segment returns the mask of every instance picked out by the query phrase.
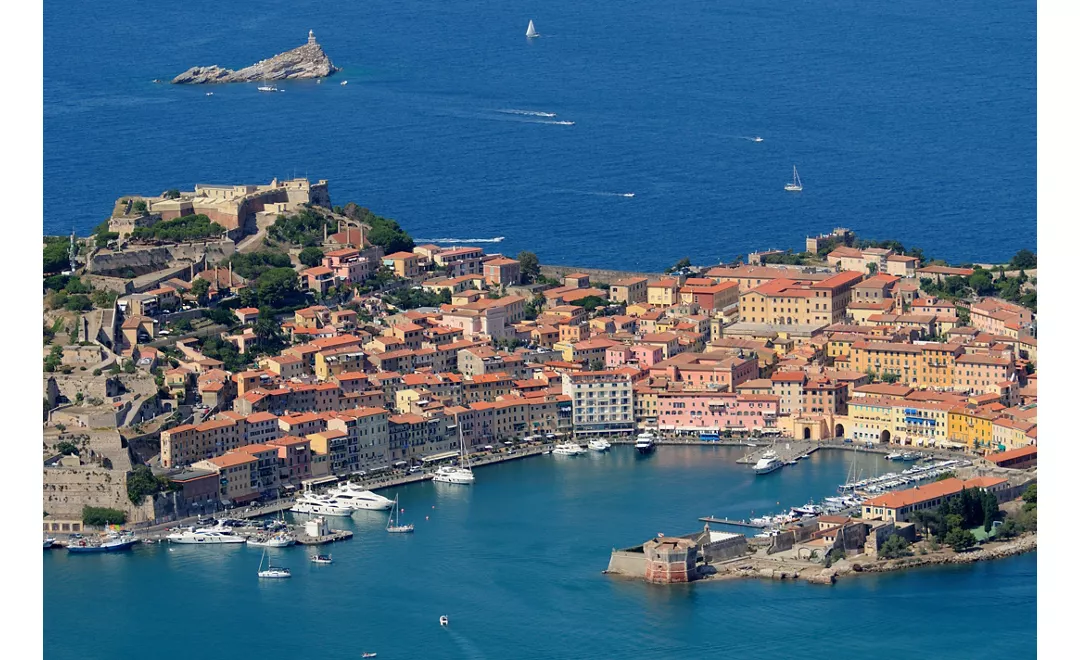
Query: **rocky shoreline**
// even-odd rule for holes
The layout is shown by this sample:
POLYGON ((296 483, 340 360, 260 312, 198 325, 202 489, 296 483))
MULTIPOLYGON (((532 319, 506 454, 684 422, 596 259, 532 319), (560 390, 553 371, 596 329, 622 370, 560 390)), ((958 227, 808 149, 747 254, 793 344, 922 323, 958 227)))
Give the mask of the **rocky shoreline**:
POLYGON ((839 577, 861 574, 883 573, 926 566, 964 564, 1009 557, 1037 550, 1037 532, 1004 542, 991 544, 984 548, 960 553, 947 549, 891 560, 881 560, 863 564, 858 558, 841 560, 828 569, 817 565, 803 562, 788 562, 747 558, 716 567, 716 572, 703 578, 704 582, 751 578, 779 580, 791 580, 802 579, 811 584, 834 584, 839 577))
POLYGON ((334 66, 320 45, 316 42, 313 32, 309 32, 308 43, 252 65, 236 71, 214 65, 206 67, 196 66, 175 77, 170 83, 174 84, 201 84, 224 83, 267 82, 328 77, 341 69, 334 66))

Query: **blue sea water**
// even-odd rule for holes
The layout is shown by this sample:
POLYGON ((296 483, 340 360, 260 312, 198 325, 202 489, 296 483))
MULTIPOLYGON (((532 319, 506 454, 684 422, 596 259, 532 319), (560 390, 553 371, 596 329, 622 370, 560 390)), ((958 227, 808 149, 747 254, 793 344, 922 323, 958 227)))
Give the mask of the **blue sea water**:
POLYGON ((1036 3, 912 0, 892 4, 849 0, 729 0, 722 2, 431 0, 336 3, 272 0, 250 3, 148 3, 129 0, 71 3, 48 0, 44 14, 44 232, 86 231, 106 217, 115 197, 207 183, 262 182, 295 175, 329 179, 335 204, 353 200, 398 220, 417 238, 506 238, 494 248, 509 254, 531 248, 543 262, 631 269, 662 269, 685 255, 706 264, 770 246, 799 248, 805 235, 843 225, 871 238, 896 238, 954 262, 1005 260, 1020 246, 1035 247, 1036 3), (320 85, 308 81, 283 84, 284 94, 258 94, 252 85, 204 88, 152 84, 200 63, 238 68, 300 44, 311 28, 342 73, 320 85), (806 188, 799 195, 783 191, 795 164, 806 188), (543 36, 533 41, 523 36, 530 17, 543 36))
MULTIPOLYGON (((384 530, 386 513, 360 512, 352 522, 334 521, 357 532, 355 539, 326 547, 335 564, 314 567, 302 547, 274 551, 274 563, 292 568, 290 581, 258 581, 259 549, 243 547, 140 546, 124 555, 69 555, 60 550, 44 553, 45 655, 51 659, 152 656, 163 660, 242 655, 270 660, 301 657, 352 659, 369 650, 384 658, 673 658, 725 654, 803 658, 842 649, 852 657, 907 658, 918 652, 938 659, 1035 657, 1036 559, 1034 554, 994 562, 843 579, 833 587, 751 580, 662 587, 602 575, 611 548, 636 544, 658 533, 679 534, 696 529, 703 514, 742 518, 828 496, 850 471, 854 454, 828 450, 761 478, 734 462, 742 453, 736 448, 664 446, 651 457, 638 457, 630 447, 617 447, 609 454, 570 458, 547 456, 480 468, 472 488, 425 483, 398 488, 404 520, 417 526, 413 535, 389 535, 384 530), (449 628, 437 625, 442 614, 450 616, 449 628)), ((884 459, 859 455, 858 468, 865 476, 887 470, 884 459)))

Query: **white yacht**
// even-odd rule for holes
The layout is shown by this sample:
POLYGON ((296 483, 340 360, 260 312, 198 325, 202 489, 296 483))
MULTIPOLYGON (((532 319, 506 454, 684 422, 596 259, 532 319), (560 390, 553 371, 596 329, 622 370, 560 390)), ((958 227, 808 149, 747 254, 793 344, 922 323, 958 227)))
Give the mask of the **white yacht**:
POLYGON ((297 498, 296 502, 290 510, 296 513, 314 514, 328 516, 350 517, 355 509, 350 505, 344 503, 334 498, 323 496, 308 492, 301 495, 297 498))
POLYGON ((775 452, 770 450, 765 453, 754 466, 755 473, 759 475, 770 473, 783 467, 783 462, 779 460, 775 452))
POLYGON ((259 92, 277 92, 280 90, 276 86, 270 85, 264 85, 257 88, 259 92))
POLYGON ((885 456, 886 460, 900 460, 903 455, 899 452, 892 452, 885 456))
POLYGON ((611 444, 607 441, 602 439, 593 439, 588 442, 588 449, 601 452, 606 451, 611 448, 611 444))
POLYGON ((349 81, 345 80, 340 83, 341 86, 345 86, 349 83, 347 82, 349 81))
POLYGON ((655 448, 654 436, 651 433, 645 432, 638 435, 635 443, 635 447, 638 452, 642 454, 647 454, 652 452, 655 448))
POLYGON ((55 543, 57 539, 49 537, 51 538, 43 538, 43 549, 48 549, 52 547, 55 543))
POLYGON ((464 445, 462 431, 459 424, 460 466, 445 465, 437 469, 432 477, 433 481, 439 483, 462 484, 471 484, 475 481, 475 477, 469 465, 466 451, 464 445))
POLYGON ((578 445, 574 443, 562 443, 555 446, 552 453, 558 455, 573 456, 585 453, 587 451, 583 449, 578 445))
POLYGON ((349 482, 329 491, 325 494, 340 503, 359 509, 370 510, 384 510, 391 509, 394 501, 349 482))
POLYGON ((214 527, 197 529, 193 527, 170 534, 166 537, 170 543, 183 544, 200 544, 204 545, 217 544, 242 544, 247 542, 244 537, 235 535, 229 527, 219 525, 214 527))

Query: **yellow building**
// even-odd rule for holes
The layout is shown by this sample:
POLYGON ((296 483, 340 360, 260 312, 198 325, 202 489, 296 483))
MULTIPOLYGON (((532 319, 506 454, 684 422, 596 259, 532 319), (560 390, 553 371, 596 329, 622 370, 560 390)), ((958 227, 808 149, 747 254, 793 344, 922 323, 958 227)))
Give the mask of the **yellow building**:
POLYGON ((993 440, 993 421, 989 414, 976 409, 961 407, 951 409, 948 415, 949 441, 959 443, 974 451, 983 451, 992 450, 993 440))
POLYGON ((899 382, 906 385, 951 388, 953 384, 953 375, 957 357, 964 352, 960 345, 935 343, 913 344, 860 340, 853 343, 850 350, 850 364, 852 369, 864 373, 893 374, 899 377, 899 382))
POLYGON ((893 415, 894 443, 916 446, 943 446, 948 440, 948 421, 949 413, 953 405, 941 402, 905 400, 896 402, 893 407, 893 415))
POLYGON ((878 443, 885 443, 896 442, 897 429, 895 416, 893 408, 896 400, 889 398, 865 397, 848 400, 849 436, 857 443, 869 442, 878 443))
POLYGON ((820 281, 788 279, 776 279, 743 293, 739 300, 739 311, 741 320, 747 322, 780 325, 814 325, 819 326, 842 322, 852 295, 852 287, 863 278, 861 274, 852 272, 842 272, 820 281))
POLYGON ((679 285, 677 280, 673 279, 662 279, 655 282, 650 282, 647 287, 647 302, 651 305, 666 307, 672 306, 678 303, 678 295, 679 285))

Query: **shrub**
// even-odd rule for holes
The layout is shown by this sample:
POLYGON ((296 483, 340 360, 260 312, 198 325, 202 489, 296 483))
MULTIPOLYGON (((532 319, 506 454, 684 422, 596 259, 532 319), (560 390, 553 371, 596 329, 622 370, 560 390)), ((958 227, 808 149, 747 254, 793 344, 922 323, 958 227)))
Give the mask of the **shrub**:
POLYGON ((109 524, 124 524, 127 520, 127 514, 123 511, 109 508, 84 506, 83 510, 82 519, 83 524, 89 526, 103 526, 109 524))

